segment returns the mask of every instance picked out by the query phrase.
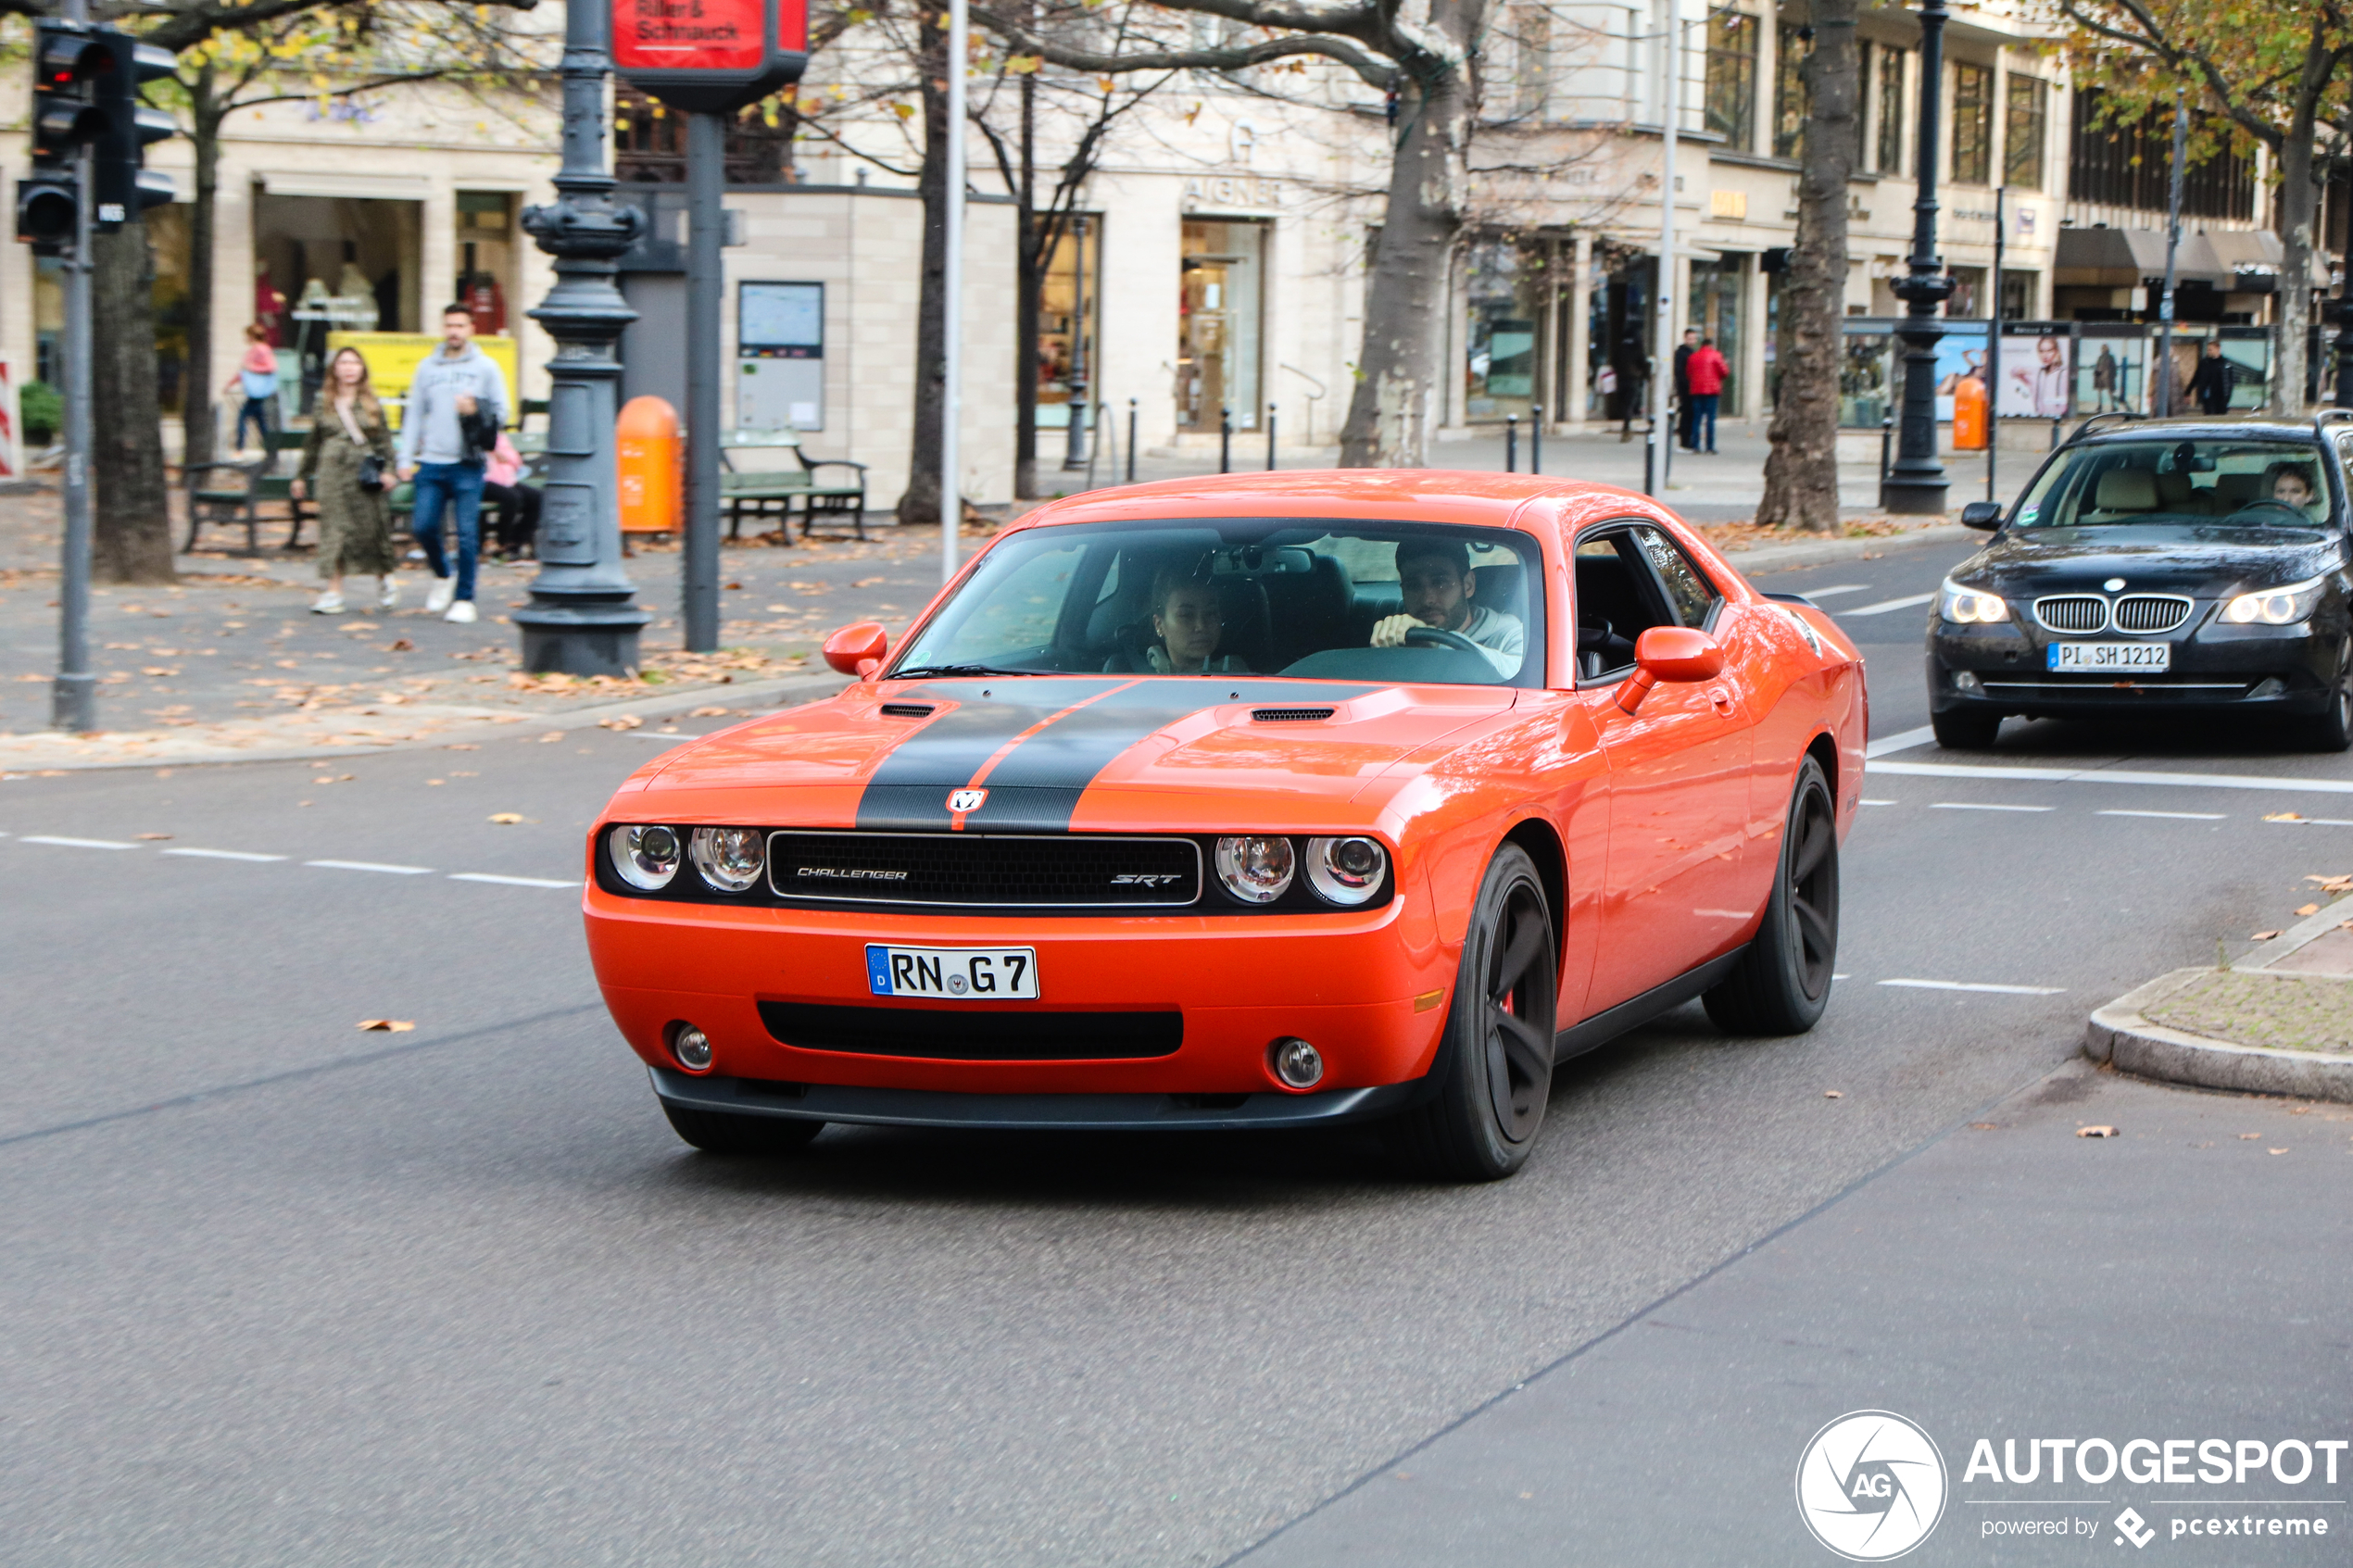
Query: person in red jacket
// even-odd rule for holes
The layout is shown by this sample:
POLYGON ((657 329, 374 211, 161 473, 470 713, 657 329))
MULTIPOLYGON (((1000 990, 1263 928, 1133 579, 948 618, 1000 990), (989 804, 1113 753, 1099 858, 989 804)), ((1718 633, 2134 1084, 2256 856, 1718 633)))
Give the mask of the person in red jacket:
POLYGON ((1716 453, 1716 426, 1721 390, 1730 367, 1710 338, 1703 338, 1699 347, 1692 356, 1687 368, 1692 405, 1691 432, 1695 446, 1704 433, 1705 453, 1716 453))

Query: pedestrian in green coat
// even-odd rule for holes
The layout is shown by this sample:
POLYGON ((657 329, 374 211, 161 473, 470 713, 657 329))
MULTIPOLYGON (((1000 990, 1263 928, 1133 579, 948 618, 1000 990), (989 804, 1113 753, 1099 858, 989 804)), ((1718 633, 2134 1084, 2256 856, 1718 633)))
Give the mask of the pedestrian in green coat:
POLYGON ((394 484, 394 441, 361 353, 347 345, 335 352, 313 411, 299 471, 291 491, 298 501, 314 490, 320 521, 319 571, 329 586, 312 606, 313 613, 336 614, 346 610, 341 581, 346 573, 376 574, 382 583, 377 606, 387 610, 396 604, 396 557, 390 532, 389 494, 394 484))

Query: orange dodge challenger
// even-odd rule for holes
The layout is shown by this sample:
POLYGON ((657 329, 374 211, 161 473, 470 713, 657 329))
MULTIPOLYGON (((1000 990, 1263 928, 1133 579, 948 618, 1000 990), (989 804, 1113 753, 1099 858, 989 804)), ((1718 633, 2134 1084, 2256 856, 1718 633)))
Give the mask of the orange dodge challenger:
POLYGON ((621 786, 589 840, 586 934, 604 998, 682 1138, 713 1153, 780 1153, 806 1145, 826 1122, 1072 1130, 1279 1127, 1382 1119, 1410 1160, 1438 1177, 1490 1180, 1516 1171, 1538 1136, 1554 1065, 1696 996, 1725 1030, 1770 1035, 1809 1029, 1830 997, 1839 912, 1838 846, 1853 822, 1862 776, 1868 706, 1861 658, 1829 618, 1797 597, 1760 595, 1680 519, 1644 496, 1596 483, 1479 472, 1348 470, 1236 475, 1098 491, 1043 508, 996 537, 928 607, 895 654, 871 622, 835 633, 825 657, 859 681, 838 696, 724 730, 653 759, 621 786))

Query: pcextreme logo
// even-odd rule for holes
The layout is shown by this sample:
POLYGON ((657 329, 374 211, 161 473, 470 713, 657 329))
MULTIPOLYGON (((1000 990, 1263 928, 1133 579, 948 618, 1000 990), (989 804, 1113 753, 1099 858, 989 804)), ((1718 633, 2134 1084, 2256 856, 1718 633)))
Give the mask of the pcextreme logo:
POLYGON ((1797 1468, 1795 1489, 1800 1513, 1809 1530, 1829 1550, 1850 1561, 1874 1562, 1895 1559, 1914 1549, 1931 1533, 1944 1512, 1948 1477, 1939 1449, 1922 1429, 1903 1416, 1883 1411, 1858 1411, 1840 1416, 1818 1430, 1806 1447, 1797 1468))

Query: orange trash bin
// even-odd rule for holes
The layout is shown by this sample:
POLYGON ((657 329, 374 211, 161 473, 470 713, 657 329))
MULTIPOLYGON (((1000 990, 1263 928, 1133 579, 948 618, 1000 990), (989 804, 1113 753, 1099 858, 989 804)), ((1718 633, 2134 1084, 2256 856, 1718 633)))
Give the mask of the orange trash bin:
POLYGON ((1986 383, 1980 371, 1973 370, 1958 379, 1955 386, 1952 439, 1956 450, 1984 450, 1989 439, 1989 398, 1986 383))
POLYGON ((677 413, 664 398, 643 395, 629 401, 619 412, 616 426, 620 524, 623 533, 676 533, 681 528, 682 496, 681 446, 677 413))

